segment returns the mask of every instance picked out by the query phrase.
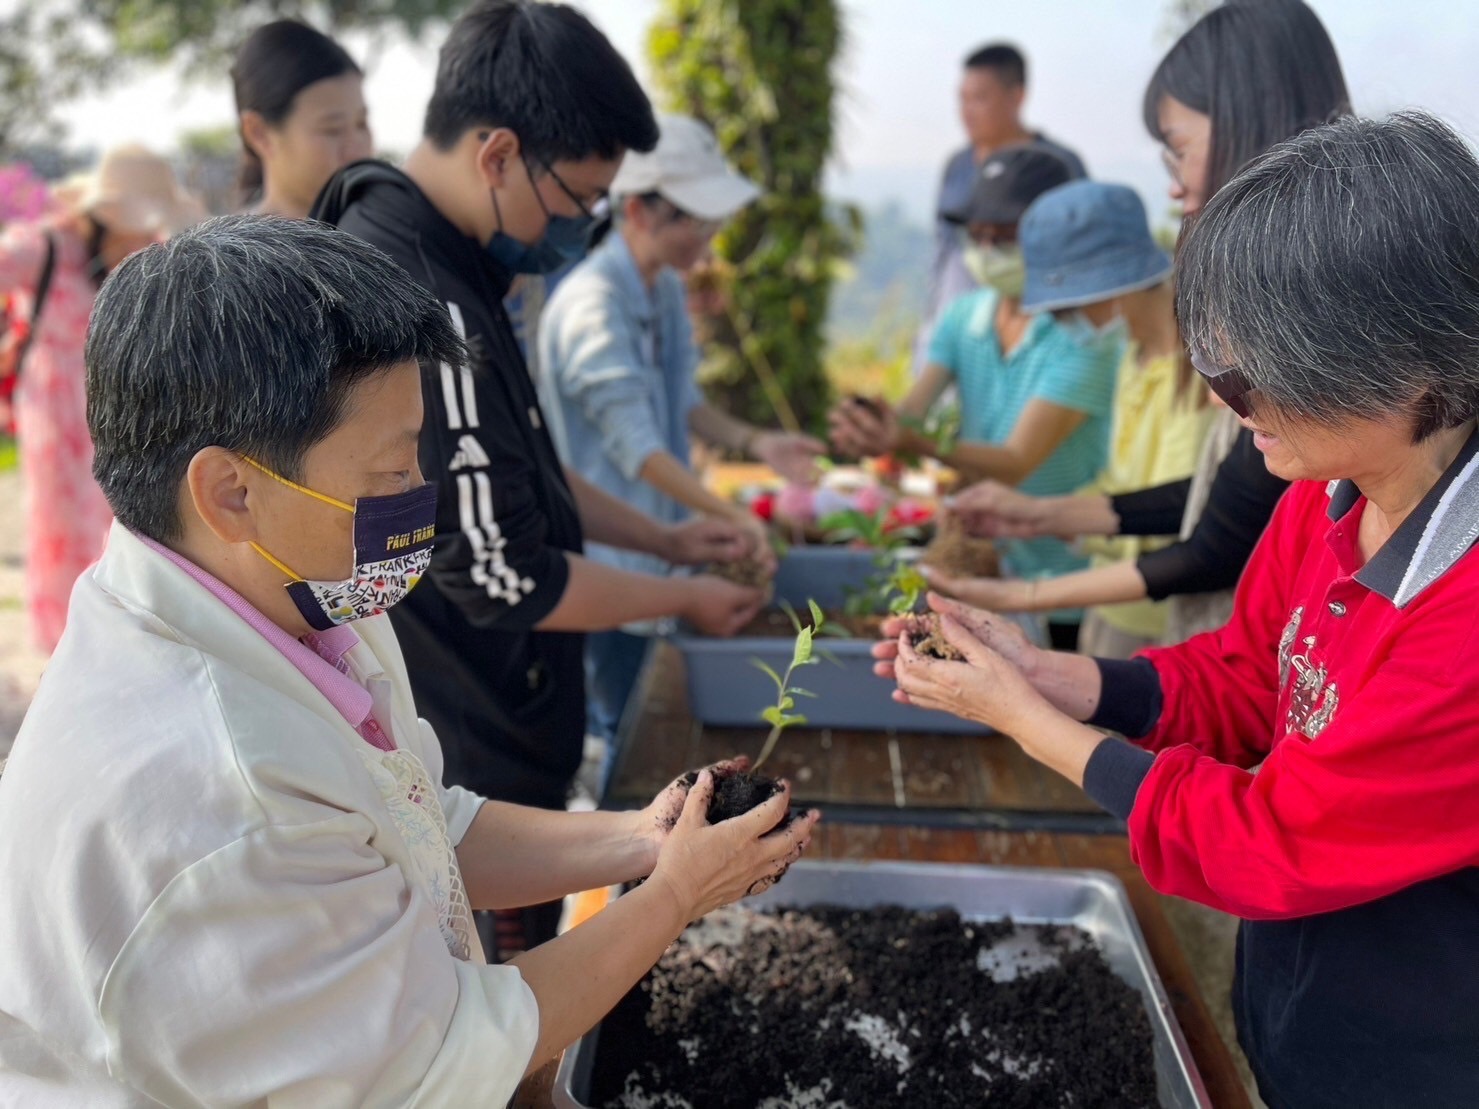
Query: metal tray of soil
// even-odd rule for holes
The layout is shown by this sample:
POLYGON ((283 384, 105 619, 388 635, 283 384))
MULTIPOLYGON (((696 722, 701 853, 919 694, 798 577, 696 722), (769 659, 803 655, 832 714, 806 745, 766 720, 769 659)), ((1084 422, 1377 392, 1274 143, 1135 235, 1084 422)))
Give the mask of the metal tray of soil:
MULTIPOLYGON (((803 861, 796 864, 782 883, 745 904, 763 911, 826 905, 860 909, 900 906, 917 910, 954 909, 964 922, 983 923, 1010 917, 1019 931, 1008 939, 992 941, 990 965, 977 961, 981 971, 1001 980, 1020 973, 1024 980, 1062 956, 1027 937, 1043 926, 1078 928, 1093 941, 1110 973, 1139 996, 1153 1041, 1155 1103, 1166 1109, 1200 1109, 1212 1105, 1152 962, 1122 885, 1111 874, 1095 871, 876 861, 803 861)), ((602 1049, 600 1025, 565 1054, 557 1074, 553 1103, 561 1109, 593 1109, 592 1081, 602 1049)), ((765 1101, 767 1109, 789 1106, 835 1109, 840 1103, 812 1090, 765 1101)), ((689 1105, 679 1089, 646 1104, 676 1109, 689 1105)), ((1085 1057, 1062 1060, 1069 1065, 1093 1066, 1087 1055, 1100 1039, 1092 1028, 1085 1033, 1085 1057)), ((940 983, 938 994, 943 1002, 955 980, 940 983)), ((607 1043, 604 1052, 621 1051, 621 1044, 607 1043)), ((632 1061, 617 1055, 618 1070, 632 1061)), ((868 1030, 854 1029, 867 1041, 868 1030)), ((726 1041, 722 1050, 738 1050, 726 1041)))
MULTIPOLYGON (((924 710, 892 701, 893 684, 872 674, 871 638, 829 638, 817 641, 828 660, 797 677, 800 685, 817 695, 799 704, 811 727, 883 731, 982 734, 984 727, 947 713, 924 710)), ((757 726, 759 712, 775 700, 771 680, 752 662, 757 658, 783 674, 792 655, 793 637, 783 622, 781 635, 744 635, 731 639, 712 638, 683 629, 670 640, 683 656, 691 716, 705 724, 720 726, 757 726)), ((781 561, 775 581, 774 601, 804 613, 812 599, 831 614, 841 609, 850 591, 859 588, 877 569, 874 551, 843 548, 795 548, 781 561)), ((1021 618, 1030 637, 1040 635, 1031 616, 1021 618)))

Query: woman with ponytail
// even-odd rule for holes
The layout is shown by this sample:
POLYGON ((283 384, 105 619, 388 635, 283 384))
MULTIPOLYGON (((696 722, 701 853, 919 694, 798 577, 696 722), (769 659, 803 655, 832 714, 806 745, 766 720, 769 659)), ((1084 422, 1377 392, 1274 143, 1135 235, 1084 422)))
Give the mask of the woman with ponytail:
POLYGON ((284 19, 258 28, 239 48, 231 71, 243 149, 239 181, 243 202, 259 213, 305 219, 322 186, 341 167, 372 155, 373 145, 363 93, 363 73, 346 51, 333 40, 303 23, 284 19))

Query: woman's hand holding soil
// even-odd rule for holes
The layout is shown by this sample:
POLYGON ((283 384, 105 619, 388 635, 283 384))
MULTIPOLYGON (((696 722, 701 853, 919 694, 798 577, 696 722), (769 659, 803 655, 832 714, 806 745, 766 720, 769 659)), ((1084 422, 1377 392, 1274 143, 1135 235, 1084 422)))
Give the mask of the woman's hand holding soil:
POLYGON ((1015 736, 1020 734, 1034 712, 1056 712, 1033 687, 1016 663, 990 647, 952 615, 942 614, 938 625, 945 641, 965 657, 959 662, 925 657, 915 649, 908 629, 899 634, 894 669, 899 688, 894 699, 923 708, 945 711, 1015 736))
POLYGON ((701 565, 712 562, 730 561, 746 556, 753 541, 753 534, 745 531, 736 521, 701 516, 666 527, 663 548, 659 553, 668 562, 678 565, 701 565))
MULTIPOLYGON (((682 813, 691 789, 691 772, 674 779, 637 815, 635 835, 649 845, 651 863, 643 873, 648 874, 654 869, 663 844, 672 831, 682 813)), ((739 774, 749 769, 750 757, 742 755, 704 767, 715 779, 730 774, 739 774)))
POLYGON ((946 507, 950 514, 959 518, 968 534, 988 538, 1033 538, 1050 534, 1046 499, 1023 493, 1001 482, 989 479, 974 483, 948 499, 946 507))
POLYGON ((716 782, 713 770, 704 769, 688 793, 675 824, 663 840, 649 884, 656 883, 669 890, 686 918, 693 921, 713 910, 770 887, 804 851, 820 814, 813 809, 781 829, 771 832, 783 820, 789 806, 789 785, 749 812, 714 825, 707 824, 705 815, 716 782))
MULTIPOLYGON (((1029 683, 1034 681, 1041 659, 1047 654, 1033 645, 1020 625, 995 613, 974 608, 931 592, 927 598, 928 606, 939 618, 950 617, 978 642, 992 651, 1020 672, 1029 683)), ((875 675, 892 680, 897 680, 896 664, 899 654, 899 637, 913 629, 919 617, 905 616, 886 619, 881 628, 883 639, 872 647, 872 656, 878 660, 874 668, 875 675)))
POLYGON ((754 618, 766 601, 766 593, 763 589, 737 585, 705 573, 687 580, 673 579, 674 588, 684 588, 687 592, 686 602, 678 614, 704 634, 728 637, 735 634, 754 618))

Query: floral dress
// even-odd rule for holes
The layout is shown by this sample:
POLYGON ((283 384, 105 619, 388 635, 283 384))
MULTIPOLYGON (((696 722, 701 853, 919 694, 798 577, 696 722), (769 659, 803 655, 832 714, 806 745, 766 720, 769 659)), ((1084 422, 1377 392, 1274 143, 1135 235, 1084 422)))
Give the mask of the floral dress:
MULTIPOLYGON (((101 555, 112 516, 107 502, 92 475, 93 447, 86 424, 83 349, 96 287, 88 273, 86 246, 72 230, 53 226, 56 254, 50 288, 16 387, 14 405, 23 491, 28 609, 35 643, 48 654, 54 649, 64 627, 70 593, 79 575, 101 555)), ((35 289, 44 263, 46 224, 11 225, 0 237, 0 289, 11 293, 14 318, 30 321, 34 308, 35 289)))

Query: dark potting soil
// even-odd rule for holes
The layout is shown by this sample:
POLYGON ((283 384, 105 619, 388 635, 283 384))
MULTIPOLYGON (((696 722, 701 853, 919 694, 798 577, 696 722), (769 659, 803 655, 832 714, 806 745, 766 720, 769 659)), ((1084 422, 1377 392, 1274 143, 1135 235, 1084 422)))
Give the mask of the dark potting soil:
POLYGON ((870 1109, 991 1106, 1006 1109, 1136 1109, 1157 1104, 1152 1033, 1139 993, 1115 976, 1086 933, 1068 927, 963 922, 954 911, 917 912, 893 906, 867 910, 820 906, 768 915, 737 908, 722 910, 691 927, 602 1023, 588 1103, 608 1109, 870 1109))
MULTIPOLYGON (((780 781, 765 775, 746 771, 717 774, 714 789, 706 813, 707 822, 714 824, 745 814, 769 800, 783 788, 780 781)), ((679 780, 685 787, 690 788, 697 782, 698 770, 685 773, 679 780)), ((789 826, 801 813, 788 809, 776 828, 789 826)))

